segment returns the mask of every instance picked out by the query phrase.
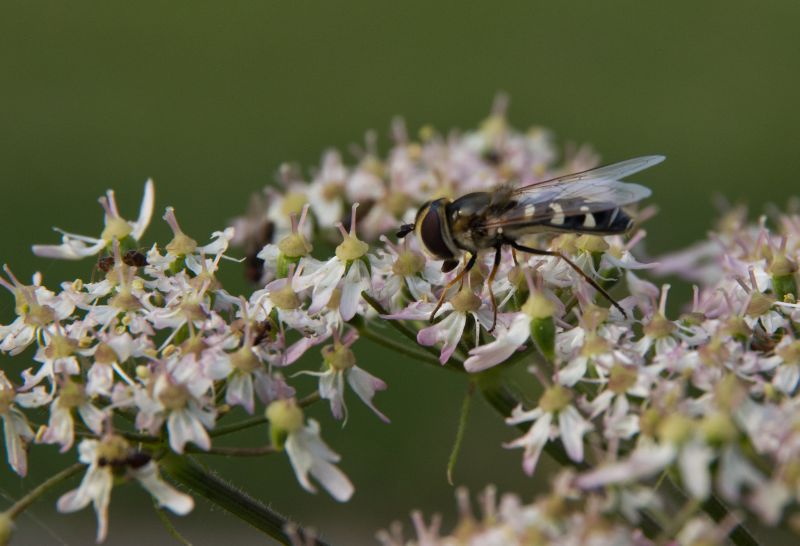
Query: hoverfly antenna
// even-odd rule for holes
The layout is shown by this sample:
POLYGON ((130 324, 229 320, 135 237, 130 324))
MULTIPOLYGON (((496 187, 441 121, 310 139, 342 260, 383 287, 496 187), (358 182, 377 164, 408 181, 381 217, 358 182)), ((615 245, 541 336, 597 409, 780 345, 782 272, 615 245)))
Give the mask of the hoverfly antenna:
POLYGON ((396 234, 397 237, 401 239, 405 237, 415 229, 415 225, 413 224, 403 224, 400 228, 398 232, 396 234))

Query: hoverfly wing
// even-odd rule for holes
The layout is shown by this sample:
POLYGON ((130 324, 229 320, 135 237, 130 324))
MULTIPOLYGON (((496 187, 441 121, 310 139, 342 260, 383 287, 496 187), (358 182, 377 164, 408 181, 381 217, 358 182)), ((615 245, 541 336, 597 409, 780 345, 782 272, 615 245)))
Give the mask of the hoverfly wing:
POLYGON ((659 155, 643 156, 608 165, 603 166, 542 181, 515 189, 512 194, 517 195, 536 190, 568 184, 581 181, 596 180, 619 180, 658 164, 665 160, 665 156, 659 155))
POLYGON ((629 227, 630 219, 620 209, 625 206, 639 201, 651 195, 651 190, 641 185, 623 182, 620 179, 664 161, 664 156, 645 156, 579 173, 572 174, 516 189, 511 194, 511 206, 488 216, 480 227, 488 229, 507 228, 523 229, 527 227, 549 228, 570 231, 597 233, 617 233, 625 231, 629 227))

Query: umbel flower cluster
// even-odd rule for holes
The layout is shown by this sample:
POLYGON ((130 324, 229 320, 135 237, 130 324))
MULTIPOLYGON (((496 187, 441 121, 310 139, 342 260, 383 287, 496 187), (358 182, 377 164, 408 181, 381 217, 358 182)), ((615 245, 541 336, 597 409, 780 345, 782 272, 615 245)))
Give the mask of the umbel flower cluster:
MULTIPOLYGON (((101 200, 105 222, 98 237, 62 233, 62 244, 33 246, 35 254, 49 259, 91 259, 92 276, 47 288, 38 272, 28 284, 7 267, 0 283, 14 297, 16 318, 0 328, 0 350, 32 368, 0 371, 0 413, 9 468, 24 478, 31 446, 51 443, 75 463, 32 490, 0 516, 0 543, 9 538, 13 519, 46 490, 64 488, 56 506, 63 513, 93 505, 98 521, 97 541, 107 536, 107 516, 113 486, 136 481, 163 507, 180 516, 191 511, 199 494, 282 541, 304 539, 275 523, 280 517, 193 462, 195 454, 287 456, 303 489, 323 488, 337 501, 347 501, 355 491, 336 454, 322 439, 319 422, 306 415, 310 405, 326 404, 335 419, 347 420, 347 398, 367 405, 382 422, 391 420, 375 404, 376 393, 387 388, 374 364, 361 368, 352 346, 365 337, 412 360, 460 372, 507 420, 510 441, 500 448, 520 449, 522 472, 534 476, 543 450, 567 467, 547 495, 529 504, 509 495, 496 505, 492 490, 485 494, 483 519, 471 516, 465 494, 459 493, 462 517, 452 536, 440 537, 438 524, 428 526, 415 514, 419 544, 654 544, 675 539, 682 544, 755 543, 747 522, 797 531, 800 521, 794 512, 800 493, 800 351, 796 275, 800 238, 800 215, 788 213, 750 225, 740 210, 729 213, 708 241, 654 261, 635 256, 646 233, 638 226, 627 236, 533 234, 525 245, 560 252, 616 297, 619 307, 612 306, 562 259, 504 250, 497 275, 489 279, 494 253, 479 256, 476 267, 437 302, 458 272, 425 255, 413 234, 398 242, 393 233, 431 199, 491 190, 501 184, 524 185, 597 166, 598 158, 587 146, 560 152, 548 131, 536 127, 522 133, 508 126, 502 98, 478 130, 444 135, 426 126, 413 139, 400 121, 394 122, 391 150, 381 157, 372 133, 352 166, 331 150, 309 174, 291 165, 280 168, 280 187, 268 187, 251 205, 249 213, 201 242, 182 231, 173 207, 162 214, 174 234, 170 242, 150 244, 144 235, 155 209, 153 183, 148 181, 137 221, 123 219, 111 190, 101 200), (217 277, 220 266, 242 267, 232 244, 244 247, 247 275, 257 284, 249 295, 230 294, 217 277), (695 283, 690 307, 667 306, 670 287, 652 282, 666 273, 695 283), (218 437, 247 428, 263 431, 262 447, 218 446, 218 437), (293 381, 301 373, 317 377, 317 390, 301 393, 293 381), (529 374, 534 388, 515 384, 518 368, 529 374), (81 483, 70 491, 64 481, 82 472, 81 483)), ((386 545, 404 544, 397 529, 379 536, 386 545)))

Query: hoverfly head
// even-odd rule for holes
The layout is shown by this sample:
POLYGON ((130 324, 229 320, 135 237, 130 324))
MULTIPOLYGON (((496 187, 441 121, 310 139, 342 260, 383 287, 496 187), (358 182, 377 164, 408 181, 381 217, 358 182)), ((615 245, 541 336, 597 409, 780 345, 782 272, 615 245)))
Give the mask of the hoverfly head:
POLYGON ((455 260, 459 252, 453 241, 450 228, 450 224, 446 212, 446 207, 450 200, 441 198, 425 204, 419 209, 414 226, 414 230, 425 253, 433 258, 448 261, 455 260))

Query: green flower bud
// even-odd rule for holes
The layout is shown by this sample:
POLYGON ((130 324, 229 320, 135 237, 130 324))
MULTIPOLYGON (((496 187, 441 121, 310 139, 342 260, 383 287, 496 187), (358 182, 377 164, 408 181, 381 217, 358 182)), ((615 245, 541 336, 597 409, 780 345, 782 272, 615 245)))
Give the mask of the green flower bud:
POLYGON ((304 423, 304 417, 302 409, 297 405, 294 399, 275 400, 265 409, 265 415, 270 423, 270 431, 272 443, 277 449, 282 449, 289 434, 302 428, 304 423))

